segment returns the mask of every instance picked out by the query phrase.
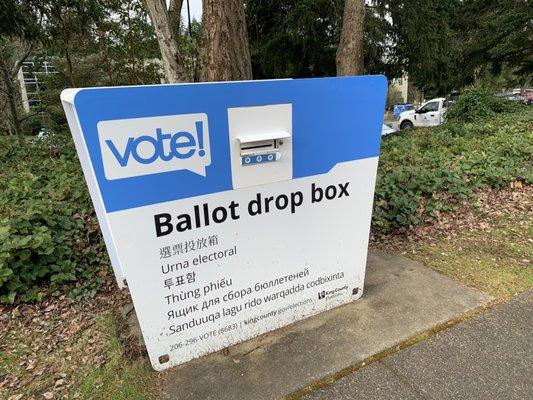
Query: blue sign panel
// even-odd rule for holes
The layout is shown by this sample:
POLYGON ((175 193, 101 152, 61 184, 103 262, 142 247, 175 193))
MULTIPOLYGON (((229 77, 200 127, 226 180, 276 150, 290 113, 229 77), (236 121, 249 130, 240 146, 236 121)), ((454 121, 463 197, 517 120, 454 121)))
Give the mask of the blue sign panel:
MULTIPOLYGON (((173 200, 223 191, 232 189, 227 108, 293 103, 293 179, 325 173, 339 162, 378 156, 381 137, 367 133, 380 131, 384 104, 384 92, 387 86, 386 79, 381 76, 238 82, 225 84, 177 85, 84 89, 77 92, 74 101, 79 117, 79 121, 102 196, 106 211, 110 212, 173 200), (169 116, 184 114, 205 114, 208 120, 211 161, 205 168, 205 176, 185 168, 166 172, 127 177, 117 180, 106 179, 98 133, 98 124, 103 121, 169 116)), ((120 132, 127 137, 128 147, 118 150, 110 140, 107 144, 120 162, 136 164, 134 146, 140 144, 143 136, 159 132, 157 143, 173 140, 179 132, 163 132, 156 126, 153 132, 120 132)), ((200 145, 206 132, 202 132, 202 124, 197 124, 197 136, 191 138, 191 143, 200 145)), ((201 157, 201 147, 190 157, 201 157)))

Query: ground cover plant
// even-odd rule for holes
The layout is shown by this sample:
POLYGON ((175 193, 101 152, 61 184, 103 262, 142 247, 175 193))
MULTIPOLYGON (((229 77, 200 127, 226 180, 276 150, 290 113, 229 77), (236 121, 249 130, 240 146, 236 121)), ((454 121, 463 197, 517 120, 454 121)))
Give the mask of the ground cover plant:
POLYGON ((488 119, 502 113, 508 113, 520 110, 524 105, 495 96, 490 90, 485 88, 472 88, 461 95, 457 101, 453 103, 446 113, 446 120, 449 122, 474 122, 488 119))
POLYGON ((524 107, 515 112, 505 113, 475 122, 460 122, 448 123, 435 128, 417 129, 408 134, 401 133, 387 137, 383 140, 377 181, 373 219, 373 227, 384 233, 399 227, 416 225, 429 218, 437 218, 440 213, 456 209, 463 202, 469 200, 477 189, 507 187, 510 183, 518 181, 525 185, 530 184, 533 179, 533 109, 524 107))
POLYGON ((0 303, 40 300, 47 293, 60 293, 67 289, 71 295, 93 295, 98 285, 100 268, 108 261, 92 206, 75 151, 70 141, 32 140, 22 146, 14 137, 0 137, 0 303))
MULTIPOLYGON (((0 137, 0 303, 35 301, 49 295, 67 293, 72 296, 94 295, 99 285, 100 274, 109 272, 109 262, 75 151, 67 132, 62 132, 56 139, 44 140, 33 139, 22 145, 13 137, 0 137)), ((451 122, 436 128, 420 129, 387 137, 383 141, 376 189, 373 219, 373 229, 383 233, 403 227, 417 225, 428 219, 438 218, 443 212, 452 211, 465 202, 473 199, 475 191, 484 188, 503 188, 515 182, 528 186, 533 179, 533 108, 525 107, 473 122, 451 122)))

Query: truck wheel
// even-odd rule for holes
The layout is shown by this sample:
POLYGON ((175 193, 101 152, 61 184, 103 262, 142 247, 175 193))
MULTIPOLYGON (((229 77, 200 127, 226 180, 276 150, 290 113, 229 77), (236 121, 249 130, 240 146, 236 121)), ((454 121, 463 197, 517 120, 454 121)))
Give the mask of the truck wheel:
POLYGON ((412 122, 407 120, 401 123, 400 128, 402 130, 408 130, 413 128, 414 126, 412 122))

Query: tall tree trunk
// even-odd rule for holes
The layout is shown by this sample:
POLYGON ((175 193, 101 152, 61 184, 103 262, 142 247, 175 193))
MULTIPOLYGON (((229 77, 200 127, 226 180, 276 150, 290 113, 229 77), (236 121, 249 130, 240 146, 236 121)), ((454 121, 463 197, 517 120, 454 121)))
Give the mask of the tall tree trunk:
POLYGON ((111 59, 109 51, 108 41, 106 37, 106 28, 101 24, 97 23, 96 26, 97 26, 98 36, 99 41, 102 45, 102 57, 104 61, 103 63, 103 67, 107 74, 108 83, 111 87, 114 83, 113 74, 113 67, 111 63, 111 59))
POLYGON ((178 44, 169 14, 167 10, 165 0, 144 0, 145 5, 155 30, 161 52, 163 68, 165 73, 166 81, 169 83, 183 82, 187 80, 179 51, 178 44))
POLYGON ((336 56, 337 76, 350 75, 361 75, 364 71, 363 42, 364 24, 365 0, 346 0, 343 16, 343 23, 340 41, 336 56))
POLYGON ((73 65, 67 45, 64 47, 66 48, 65 53, 65 58, 67 62, 67 68, 68 76, 70 83, 70 87, 74 88, 76 85, 74 77, 73 65))
POLYGON ((183 4, 183 0, 170 0, 169 8, 168 12, 172 31, 174 32, 174 37, 176 41, 179 41, 180 30, 181 16, 181 12, 183 4))
POLYGON ((252 80, 252 71, 244 8, 242 0, 203 0, 203 41, 205 60, 204 77, 206 81, 252 80))
POLYGON ((6 94, 9 109, 10 119, 11 125, 20 142, 23 143, 24 139, 20 120, 19 111, 17 107, 16 100, 17 93, 13 84, 13 78, 10 70, 4 61, 5 60, 0 59, 0 68, 3 81, 4 79, 5 96, 6 94))

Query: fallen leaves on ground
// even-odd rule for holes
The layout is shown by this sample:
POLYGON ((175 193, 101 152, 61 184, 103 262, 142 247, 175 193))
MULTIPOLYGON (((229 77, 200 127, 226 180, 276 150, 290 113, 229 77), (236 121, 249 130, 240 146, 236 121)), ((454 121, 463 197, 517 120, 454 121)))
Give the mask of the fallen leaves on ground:
POLYGON ((462 204, 459 210, 454 213, 442 213, 435 219, 428 219, 421 225, 394 230, 388 234, 382 235, 376 232, 372 232, 370 238, 370 245, 374 248, 405 253, 410 248, 409 244, 418 242, 433 243, 444 238, 451 238, 471 231, 487 232, 492 229, 498 216, 516 216, 518 224, 522 216, 533 212, 533 186, 519 186, 514 183, 510 189, 477 191, 474 204, 466 203, 462 204))
MULTIPOLYGON (((107 350, 105 333, 95 325, 103 313, 108 312, 119 315, 119 309, 130 302, 127 292, 118 290, 114 281, 108 274, 104 274, 104 289, 94 297, 78 300, 66 297, 50 298, 36 304, 20 304, 14 307, 0 306, 0 398, 9 400, 74 399, 81 397, 79 387, 80 372, 103 367, 108 360, 109 354, 107 350)), ((371 234, 371 247, 402 253, 411 256, 419 250, 421 244, 432 246, 443 240, 450 240, 469 232, 490 232, 499 216, 516 216, 516 224, 520 225, 524 215, 533 213, 533 187, 514 183, 510 189, 498 191, 481 191, 476 194, 477 201, 474 205, 464 204, 457 213, 439 215, 437 220, 426 221, 424 225, 398 230, 387 235, 371 234)), ((138 351, 127 352, 136 345, 128 343, 125 335, 125 356, 138 357, 138 351)))
POLYGON ((423 225, 399 230, 387 235, 371 234, 371 247, 383 250, 399 253, 418 261, 467 285, 489 293, 498 298, 506 298, 533 287, 533 186, 519 185, 515 182, 509 189, 497 191, 493 190, 476 192, 476 201, 472 204, 463 204, 457 213, 440 215, 436 220, 428 221, 423 225))
POLYGON ((64 296, 47 299, 37 304, 20 304, 14 307, 0 306, 0 398, 12 400, 41 399, 56 399, 79 398, 78 386, 81 371, 99 368, 107 362, 106 343, 106 333, 94 325, 104 312, 109 312, 120 316, 119 307, 130 301, 126 291, 120 291, 113 280, 107 279, 102 290, 95 298, 75 299, 64 296))

